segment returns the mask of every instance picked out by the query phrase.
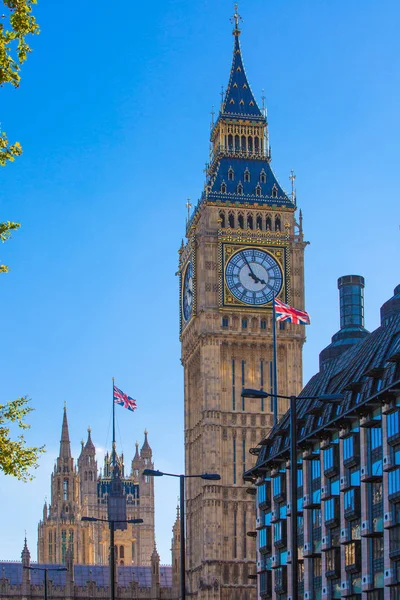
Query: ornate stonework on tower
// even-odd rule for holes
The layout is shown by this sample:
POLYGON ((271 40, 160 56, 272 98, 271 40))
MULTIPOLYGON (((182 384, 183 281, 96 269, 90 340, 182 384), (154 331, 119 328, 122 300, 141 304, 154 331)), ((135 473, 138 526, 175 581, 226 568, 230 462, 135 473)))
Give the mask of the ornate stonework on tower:
MULTIPOLYGON (((240 46, 239 16, 236 11, 234 18, 234 48, 230 77, 217 120, 211 130, 211 153, 205 189, 187 225, 187 240, 180 249, 180 315, 185 404, 185 452, 186 474, 213 472, 221 474, 221 482, 216 484, 197 479, 187 479, 186 495, 188 592, 196 598, 242 600, 255 597, 255 587, 247 575, 255 572, 255 542, 245 534, 253 527, 255 516, 254 499, 246 493, 241 474, 252 465, 251 449, 266 435, 273 423, 272 407, 269 401, 241 399, 243 387, 272 390, 272 299, 274 295, 299 309, 304 309, 304 247, 301 213, 297 223, 295 193, 286 194, 272 171, 266 112, 258 107, 245 73, 240 46)), ((302 386, 302 348, 305 338, 304 326, 283 324, 278 330, 277 364, 279 393, 287 395, 299 392, 302 386)), ((279 413, 283 414, 288 406, 280 402, 279 413)))
MULTIPOLYGON (((103 473, 98 477, 96 453, 89 428, 87 443, 83 442, 76 469, 71 453, 66 409, 64 409, 60 450, 51 478, 51 505, 44 504, 43 518, 38 527, 38 562, 54 564, 66 563, 67 551, 72 551, 73 562, 77 564, 106 565, 108 560, 110 533, 107 522, 81 522, 82 516, 108 519, 108 498, 112 484, 113 464, 109 453, 105 455, 103 473)), ((148 435, 146 430, 144 442, 140 452, 138 443, 129 475, 125 475, 124 457, 116 455, 116 466, 122 481, 123 493, 126 499, 126 519, 144 519, 140 525, 128 524, 125 530, 116 529, 115 534, 116 558, 118 565, 133 565, 150 566, 154 549, 154 479, 143 476, 144 468, 155 468, 152 459, 152 451, 148 441, 148 435)))

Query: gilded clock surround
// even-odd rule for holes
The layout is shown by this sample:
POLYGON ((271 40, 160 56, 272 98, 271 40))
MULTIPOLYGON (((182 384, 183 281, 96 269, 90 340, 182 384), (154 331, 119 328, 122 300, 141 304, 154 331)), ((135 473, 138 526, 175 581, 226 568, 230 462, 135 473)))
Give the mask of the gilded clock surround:
POLYGON ((220 308, 236 308, 248 310, 252 307, 258 310, 271 310, 271 301, 265 304, 255 305, 250 305, 236 298, 229 289, 226 277, 226 268, 231 257, 241 250, 254 249, 261 249, 271 255, 277 263, 280 269, 282 277, 282 284, 276 297, 282 298, 286 303, 286 269, 288 261, 288 254, 287 249, 284 245, 280 246, 270 247, 266 245, 244 244, 233 244, 220 242, 220 274, 221 282, 220 287, 221 291, 220 298, 220 308))

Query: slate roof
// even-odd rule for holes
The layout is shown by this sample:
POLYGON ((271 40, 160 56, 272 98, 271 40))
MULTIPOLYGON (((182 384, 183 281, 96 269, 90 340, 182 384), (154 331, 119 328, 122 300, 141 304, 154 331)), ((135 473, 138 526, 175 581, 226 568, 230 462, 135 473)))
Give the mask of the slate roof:
MULTIPOLYGON (((400 361, 400 304, 397 304, 397 312, 391 314, 391 320, 385 320, 381 326, 339 356, 327 362, 318 373, 313 376, 303 389, 297 400, 298 438, 299 445, 307 443, 307 439, 323 429, 330 423, 335 422, 339 423, 348 414, 357 410, 376 396, 382 395, 387 389, 394 387, 399 388, 400 382, 397 366, 400 361), (344 399, 340 405, 324 404, 316 400, 302 400, 302 397, 340 393, 344 395, 344 399), (382 381, 379 392, 375 387, 377 377, 382 381), (317 414, 310 414, 311 409, 319 409, 317 414)), ((289 411, 273 428, 266 439, 268 443, 262 440, 256 466, 245 473, 245 480, 257 476, 258 467, 284 453, 289 453, 290 437, 289 411)))
POLYGON ((215 171, 211 174, 207 184, 208 188, 207 199, 212 201, 229 202, 234 202, 263 203, 288 206, 294 206, 294 204, 284 191, 274 174, 267 159, 251 159, 231 157, 222 157, 217 163, 215 171), (232 169, 234 174, 234 180, 229 180, 229 170, 232 169), (250 176, 250 181, 244 180, 246 170, 250 176), (226 192, 222 192, 221 189, 223 182, 226 186, 226 192), (239 194, 238 189, 238 184, 241 184, 243 191, 239 194), (260 188, 260 195, 256 195, 256 189, 258 185, 260 188), (261 174, 265 173, 265 183, 262 182, 261 174), (273 190, 275 186, 276 192, 276 197, 273 197, 273 190))
MULTIPOLYGON (((93 565, 74 565, 74 583, 78 586, 85 587, 89 581, 93 581, 99 587, 109 587, 109 565, 103 565, 99 566, 93 565)), ((118 585, 122 587, 128 587, 132 581, 138 582, 140 588, 151 588, 151 566, 118 566, 118 585)), ((22 584, 22 566, 21 562, 0 562, 0 578, 5 578, 9 580, 11 585, 18 585, 22 584)), ((160 566, 160 583, 161 587, 172 587, 172 566, 160 566)), ((57 586, 65 586, 67 571, 55 571, 49 570, 47 579, 57 586)), ((30 570, 31 584, 36 585, 42 585, 44 580, 44 571, 39 571, 30 570)), ((54 569, 65 565, 45 564, 39 564, 40 568, 45 568, 54 569)), ((31 563, 30 567, 35 567, 35 563, 31 563)))
POLYGON ((258 106, 249 84, 244 67, 239 39, 240 31, 236 29, 234 32, 234 44, 232 64, 229 81, 221 111, 219 118, 251 118, 252 120, 265 121, 265 118, 258 106))

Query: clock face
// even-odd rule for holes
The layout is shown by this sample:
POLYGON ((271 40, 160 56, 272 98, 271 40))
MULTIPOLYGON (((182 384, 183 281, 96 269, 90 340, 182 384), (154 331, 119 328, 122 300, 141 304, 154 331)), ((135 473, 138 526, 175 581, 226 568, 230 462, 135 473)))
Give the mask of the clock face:
POLYGON ((231 293, 240 301, 248 305, 264 305, 272 301, 273 295, 277 296, 281 289, 283 281, 282 271, 274 257, 266 251, 256 248, 246 248, 235 253, 229 260, 226 267, 226 283, 231 293))
POLYGON ((186 267, 183 284, 182 299, 182 309, 184 320, 187 322, 191 318, 193 306, 193 267, 191 262, 189 262, 186 267))

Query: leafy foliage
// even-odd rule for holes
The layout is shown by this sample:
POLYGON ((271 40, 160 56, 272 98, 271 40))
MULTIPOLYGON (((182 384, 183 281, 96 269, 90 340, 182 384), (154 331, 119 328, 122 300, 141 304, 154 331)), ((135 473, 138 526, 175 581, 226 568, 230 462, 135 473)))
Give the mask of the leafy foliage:
MULTIPOLYGON (((20 81, 20 70, 21 66, 26 60, 31 49, 26 40, 26 37, 31 34, 39 34, 39 28, 35 18, 32 14, 32 9, 33 5, 37 4, 37 0, 2 0, 5 8, 5 14, 0 15, 0 86, 9 83, 15 87, 19 87, 20 81)), ((0 166, 5 166, 8 161, 12 161, 23 152, 21 146, 18 142, 10 144, 5 133, 0 131, 0 166)))
POLYGON ((38 467, 38 459, 40 454, 44 451, 44 447, 28 447, 23 434, 19 435, 15 440, 11 440, 11 425, 15 425, 22 430, 26 430, 31 427, 25 422, 25 418, 33 409, 29 404, 29 399, 25 396, 0 405, 0 469, 4 474, 13 476, 23 481, 32 480, 30 469, 38 467))
MULTIPOLYGON (((0 15, 0 87, 8 83, 17 88, 20 83, 20 67, 26 60, 31 50, 25 38, 30 34, 39 34, 39 29, 36 20, 32 13, 32 5, 37 4, 37 0, 2 0, 5 10, 5 14, 0 15)), ((21 397, 0 405, 0 471, 24 481, 31 479, 30 469, 37 468, 39 455, 44 451, 44 447, 28 447, 23 434, 19 435, 14 441, 11 437, 11 427, 16 426, 23 431, 30 427, 25 421, 25 417, 33 410, 27 397, 21 397)), ((0 166, 4 166, 22 154, 22 148, 19 142, 9 143, 7 133, 0 131, 0 166)), ((0 223, 0 241, 4 242, 10 238, 12 231, 20 227, 19 223, 8 221, 0 223)), ((0 264, 0 272, 8 272, 8 266, 0 264)))
MULTIPOLYGON (((4 242, 11 237, 11 231, 19 228, 21 224, 17 223, 8 221, 0 223, 0 242, 4 242)), ((5 265, 0 264, 0 273, 8 272, 9 268, 5 265)))
POLYGON ((22 148, 19 142, 15 142, 14 144, 9 144, 7 136, 5 132, 0 132, 0 166, 5 166, 8 160, 11 162, 15 160, 15 157, 22 155, 22 148))

